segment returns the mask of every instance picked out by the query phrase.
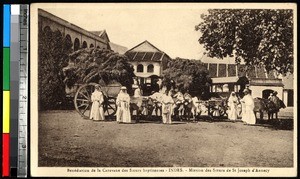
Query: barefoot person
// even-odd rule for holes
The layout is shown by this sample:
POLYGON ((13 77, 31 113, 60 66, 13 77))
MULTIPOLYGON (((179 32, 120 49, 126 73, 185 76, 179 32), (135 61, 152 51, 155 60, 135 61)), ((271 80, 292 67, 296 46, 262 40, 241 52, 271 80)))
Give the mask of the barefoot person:
POLYGON ((127 92, 127 88, 124 86, 122 86, 119 94, 118 95, 116 100, 117 108, 116 118, 118 123, 131 123, 131 116, 129 107, 130 103, 130 97, 128 93, 127 92))
POLYGON ((243 100, 245 108, 245 113, 243 116, 242 122, 243 121, 247 124, 255 124, 256 122, 256 118, 254 112, 254 101, 248 89, 245 89, 244 91, 245 97, 244 95, 243 100))
POLYGON ((238 99, 236 96, 235 92, 232 92, 228 100, 228 105, 230 109, 228 115, 228 119, 232 121, 238 120, 237 119, 237 115, 238 115, 237 111, 238 99))
POLYGON ((92 104, 91 110, 90 119, 93 119, 95 121, 100 121, 105 119, 104 116, 104 112, 103 107, 104 97, 102 92, 101 89, 100 85, 96 84, 98 85, 95 85, 95 91, 93 92, 91 96, 92 104))

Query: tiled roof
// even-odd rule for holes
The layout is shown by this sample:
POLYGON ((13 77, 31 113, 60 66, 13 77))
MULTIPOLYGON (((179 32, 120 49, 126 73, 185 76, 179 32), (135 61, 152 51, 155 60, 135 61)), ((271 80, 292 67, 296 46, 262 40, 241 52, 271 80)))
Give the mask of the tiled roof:
POLYGON ((242 64, 237 65, 237 64, 214 63, 213 63, 204 63, 204 66, 208 69, 209 73, 212 78, 219 77, 231 77, 236 76, 240 77, 242 76, 246 76, 251 79, 258 78, 264 78, 271 79, 275 79, 274 72, 275 71, 271 71, 267 74, 265 73, 265 69, 262 67, 254 67, 250 69, 246 69, 246 65, 242 64), (237 71, 237 76, 236 73, 236 69, 237 71))
POLYGON ((150 61, 161 62, 163 57, 166 54, 162 52, 140 52, 132 51, 128 51, 124 54, 132 61, 150 61))

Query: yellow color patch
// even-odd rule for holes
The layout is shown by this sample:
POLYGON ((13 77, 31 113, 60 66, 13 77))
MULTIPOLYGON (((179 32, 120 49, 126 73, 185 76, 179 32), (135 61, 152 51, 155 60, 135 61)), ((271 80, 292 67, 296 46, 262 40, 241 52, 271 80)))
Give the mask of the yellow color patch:
POLYGON ((10 91, 3 91, 3 133, 9 133, 10 131, 10 91))

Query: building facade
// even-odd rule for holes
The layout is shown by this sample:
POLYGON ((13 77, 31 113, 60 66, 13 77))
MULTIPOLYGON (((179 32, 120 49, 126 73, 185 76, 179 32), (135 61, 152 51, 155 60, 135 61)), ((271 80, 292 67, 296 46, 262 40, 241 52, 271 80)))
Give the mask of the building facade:
POLYGON ((48 12, 42 9, 38 9, 38 25, 39 31, 43 31, 48 29, 54 32, 57 31, 61 33, 62 37, 66 38, 67 39, 71 42, 72 42, 72 48, 74 51, 78 50, 82 48, 90 48, 95 47, 105 49, 110 49, 109 45, 108 41, 107 41, 101 37, 96 35, 95 34, 75 25, 70 22, 67 21, 48 12))
POLYGON ((130 62, 133 66, 135 75, 136 75, 136 79, 139 85, 140 85, 143 92, 143 95, 150 95, 152 91, 157 92, 159 89, 158 84, 159 80, 162 75, 162 71, 166 68, 167 64, 167 61, 171 59, 167 54, 160 50, 156 47, 146 40, 146 41, 143 42, 132 48, 125 53, 125 55, 129 58, 130 62))
POLYGON ((210 63, 206 59, 204 64, 207 68, 212 79, 211 93, 212 92, 228 94, 233 91, 238 93, 242 96, 242 92, 247 86, 250 89, 253 97, 264 98, 268 98, 270 94, 276 91, 279 98, 283 100, 286 106, 291 107, 294 105, 293 100, 293 92, 291 83, 293 83, 292 75, 285 77, 281 77, 281 75, 277 75, 274 71, 266 72, 265 68, 259 67, 254 66, 250 68, 243 64, 225 63, 210 63))

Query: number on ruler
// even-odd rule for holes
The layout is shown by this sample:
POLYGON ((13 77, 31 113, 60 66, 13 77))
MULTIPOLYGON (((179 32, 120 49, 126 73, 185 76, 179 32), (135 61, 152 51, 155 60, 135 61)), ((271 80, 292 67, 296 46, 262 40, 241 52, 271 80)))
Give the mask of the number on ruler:
POLYGON ((23 12, 23 26, 27 26, 27 11, 26 8, 23 12))

